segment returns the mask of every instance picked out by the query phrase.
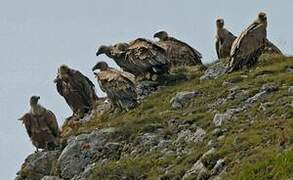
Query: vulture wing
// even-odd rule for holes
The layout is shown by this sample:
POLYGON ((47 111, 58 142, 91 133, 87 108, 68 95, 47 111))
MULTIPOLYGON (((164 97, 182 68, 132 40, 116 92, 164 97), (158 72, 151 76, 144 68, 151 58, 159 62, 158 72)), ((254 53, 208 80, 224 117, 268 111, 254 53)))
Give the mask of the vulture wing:
POLYGON ((215 46, 216 50, 218 59, 220 59, 220 40, 217 36, 216 39, 215 46))
POLYGON ((22 121, 25 126, 27 133, 31 139, 32 136, 32 132, 31 129, 32 125, 31 123, 33 119, 32 120, 32 116, 28 113, 24 114, 21 118, 18 119, 22 121))
POLYGON ((114 104, 118 104, 121 106, 129 106, 125 104, 136 102, 137 94, 136 95, 135 85, 128 73, 124 73, 116 70, 114 69, 109 69, 106 71, 102 71, 97 74, 97 77, 102 89, 106 92, 108 96, 114 104))
POLYGON ((266 29, 263 25, 256 22, 253 23, 253 24, 249 26, 246 30, 241 33, 240 35, 234 42, 231 49, 231 57, 239 56, 241 57, 246 56, 254 52, 262 46, 266 37, 266 29))
POLYGON ((135 71, 147 71, 155 67, 158 67, 163 66, 168 64, 168 60, 165 55, 166 52, 164 48, 158 44, 146 39, 140 38, 139 38, 135 40, 131 42, 130 41, 130 46, 127 51, 126 56, 127 61, 131 64, 133 64, 137 67, 135 71))
POLYGON ((264 53, 278 54, 282 55, 283 54, 281 50, 275 45, 270 41, 267 39, 266 38, 266 43, 265 43, 266 45, 265 46, 264 53))
POLYGON ((51 132, 54 136, 55 137, 59 136, 59 130, 58 123, 56 117, 52 111, 48 110, 47 110, 46 114, 46 118, 44 118, 45 121, 47 125, 51 132))

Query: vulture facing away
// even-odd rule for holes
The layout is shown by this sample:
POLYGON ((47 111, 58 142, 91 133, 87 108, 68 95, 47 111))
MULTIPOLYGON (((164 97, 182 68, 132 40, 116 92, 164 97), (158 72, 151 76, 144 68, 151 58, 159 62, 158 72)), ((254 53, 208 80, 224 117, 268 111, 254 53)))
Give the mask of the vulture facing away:
POLYGON ((217 55, 219 59, 230 57, 230 55, 231 47, 234 41, 237 37, 235 36, 229 31, 225 28, 224 27, 224 20, 222 19, 217 19, 216 22, 217 30, 216 41, 216 45, 215 43, 217 55))
POLYGON ((103 62, 98 62, 92 69, 96 77, 101 88, 101 90, 105 92, 115 108, 119 108, 119 109, 128 111, 129 110, 133 108, 138 104, 137 100, 137 96, 136 89, 134 81, 134 77, 132 74, 114 69, 115 68, 111 68, 106 64, 108 63, 101 61, 103 62), (99 69, 101 71, 97 73, 96 74, 95 70, 99 69))
POLYGON ((78 71, 76 70, 71 69, 65 65, 63 65, 58 69, 58 73, 57 77, 54 81, 56 84, 57 90, 60 95, 64 97, 65 100, 70 107, 73 112, 73 116, 80 118, 84 117, 84 115, 92 110, 95 106, 98 99, 97 95, 96 94, 94 85, 88 78, 78 71))
POLYGON ((149 40, 141 38, 137 39, 128 43, 119 43, 112 46, 100 46, 96 54, 98 56, 101 54, 105 54, 109 57, 113 59, 117 64, 119 66, 125 71, 130 73, 136 76, 136 77, 140 77, 144 78, 151 79, 158 75, 165 74, 163 73, 168 73, 169 69, 169 62, 167 58, 165 49, 159 45, 149 40))
POLYGON ((266 27, 267 29, 267 17, 265 13, 259 13, 258 16, 257 20, 256 20, 247 28, 239 35, 233 43, 230 56, 231 56, 231 60, 229 65, 228 72, 230 72, 235 71, 240 69, 244 66, 249 66, 247 67, 254 65, 257 61, 257 60, 262 53, 265 47, 266 40, 267 34, 266 27))
POLYGON ((38 105, 38 100, 41 98, 37 96, 32 96, 30 99, 30 104, 31 108, 30 112, 29 112, 25 114, 20 118, 18 119, 24 124, 28 134, 31 140, 33 145, 36 147, 36 152, 39 149, 51 150, 56 148, 59 144, 59 129, 57 121, 55 116, 53 112, 43 107, 39 104, 38 105))
POLYGON ((202 60, 202 55, 195 49, 186 43, 169 36, 167 32, 163 31, 162 31, 155 33, 153 37, 160 39, 157 43, 163 47, 167 50, 167 56, 172 66, 191 65, 198 65, 198 64, 202 65, 201 58, 202 60))

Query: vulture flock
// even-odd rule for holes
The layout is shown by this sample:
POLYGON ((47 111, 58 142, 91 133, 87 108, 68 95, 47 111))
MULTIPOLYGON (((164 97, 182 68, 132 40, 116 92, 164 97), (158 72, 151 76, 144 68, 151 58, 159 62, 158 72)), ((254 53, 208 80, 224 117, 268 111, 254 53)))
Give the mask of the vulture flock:
MULTIPOLYGON (((108 66, 106 62, 102 61, 98 62, 92 69, 95 76, 102 91, 106 93, 108 99, 111 103, 113 110, 121 110, 128 111, 136 107, 138 103, 136 88, 137 83, 143 80, 155 81, 162 76, 169 73, 171 67, 184 66, 203 66, 201 53, 191 46, 171 36, 165 31, 159 31, 152 36, 157 39, 157 41, 141 38, 128 42, 119 43, 111 45, 101 45, 96 52, 97 57, 103 54, 114 60, 121 70, 118 70, 108 66)), ((227 69, 227 74, 245 67, 249 67, 255 64, 261 54, 266 53, 283 54, 272 42, 267 39, 267 14, 260 12, 256 20, 250 25, 237 37, 224 27, 224 19, 216 19, 216 41, 215 45, 218 59, 229 58, 230 60, 227 69)), ((87 77, 77 70, 72 69, 65 65, 61 65, 58 69, 57 76, 54 81, 58 93, 63 97, 74 114, 67 119, 72 121, 72 117, 78 119, 82 118, 97 106, 99 98, 96 94, 94 83, 90 81, 87 77)), ((45 108, 38 103, 40 97, 33 95, 30 99, 30 111, 18 119, 23 122, 32 143, 37 149, 51 150, 60 147, 60 132, 56 118, 53 112, 45 108)))

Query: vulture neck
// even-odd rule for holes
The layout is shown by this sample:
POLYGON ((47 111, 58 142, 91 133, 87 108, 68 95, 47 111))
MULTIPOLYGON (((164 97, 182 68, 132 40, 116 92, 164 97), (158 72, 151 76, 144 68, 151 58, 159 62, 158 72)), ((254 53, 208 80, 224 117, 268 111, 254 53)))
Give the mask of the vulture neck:
POLYGON ((47 110, 39 104, 31 104, 31 110, 30 111, 32 115, 39 116, 43 114, 43 113, 47 110))

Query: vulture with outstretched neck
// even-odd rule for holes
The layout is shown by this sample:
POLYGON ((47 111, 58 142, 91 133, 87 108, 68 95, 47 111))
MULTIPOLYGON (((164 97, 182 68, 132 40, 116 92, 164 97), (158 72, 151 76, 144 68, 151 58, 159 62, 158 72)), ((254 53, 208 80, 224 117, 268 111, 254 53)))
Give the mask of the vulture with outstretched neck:
POLYGON ((159 39, 158 44, 165 48, 167 52, 167 56, 172 66, 191 65, 198 65, 198 64, 202 65, 202 60, 201 62, 202 57, 201 53, 186 43, 172 37, 170 37, 166 31, 161 31, 156 33, 155 33, 153 37, 159 39))
POLYGON ((85 114, 90 112, 95 106, 98 99, 97 95, 96 94, 94 85, 88 78, 78 71, 76 70, 71 69, 67 66, 66 65, 62 65, 58 70, 58 74, 55 80, 53 81, 56 83, 56 87, 58 92, 65 100, 73 112, 73 117, 82 118, 85 114))
POLYGON ((149 40, 141 38, 135 40, 128 43, 119 43, 112 46, 103 46, 105 45, 100 46, 96 54, 98 56, 102 54, 106 54, 106 55, 114 60, 117 64, 119 66, 125 71, 130 73, 138 77, 149 79, 152 79, 153 77, 157 78, 158 76, 169 72, 169 62, 167 58, 165 49, 159 45, 149 40))
POLYGON ((267 25, 267 17, 265 13, 262 12, 258 14, 257 20, 256 20, 237 37, 232 46, 230 54, 231 58, 227 73, 228 72, 230 72, 238 70, 245 66, 249 67, 255 64, 265 48, 266 44, 267 30, 266 31, 267 25))
POLYGON ((32 144, 36 147, 36 151, 37 153, 39 149, 52 150, 59 146, 59 136, 60 134, 58 124, 56 118, 56 117, 53 112, 45 108, 38 103, 38 102, 40 98, 39 96, 32 96, 30 99, 30 106, 31 108, 29 112, 25 114, 20 118, 18 119, 24 124, 28 134, 32 142, 32 144))
POLYGON ((100 86, 101 90, 105 92, 115 108, 117 108, 121 110, 125 110, 127 111, 133 108, 138 104, 137 100, 137 96, 134 79, 134 75, 131 74, 126 72, 115 70, 117 69, 111 68, 109 67, 106 62, 101 61, 96 64, 92 69, 95 75, 100 86), (95 72, 96 70, 100 70, 99 72, 95 72))
POLYGON ((235 36, 229 31, 225 28, 224 27, 224 19, 217 19, 216 22, 217 30, 216 41, 215 45, 218 58, 221 59, 225 58, 230 57, 230 55, 231 47, 234 41, 237 37, 235 36))

